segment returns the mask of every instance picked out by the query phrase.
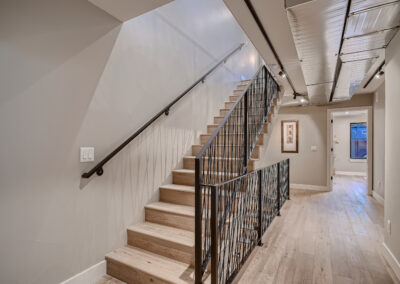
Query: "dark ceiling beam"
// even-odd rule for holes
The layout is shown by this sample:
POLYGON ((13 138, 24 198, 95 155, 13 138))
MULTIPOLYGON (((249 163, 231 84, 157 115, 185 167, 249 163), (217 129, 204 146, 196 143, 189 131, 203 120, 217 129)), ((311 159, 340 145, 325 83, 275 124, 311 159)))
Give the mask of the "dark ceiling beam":
POLYGON ((348 0, 346 12, 345 16, 345 20, 342 32, 342 34, 340 43, 339 50, 337 57, 337 62, 335 72, 334 79, 330 96, 329 102, 332 102, 336 87, 339 77, 342 66, 342 62, 340 58, 341 53, 343 46, 344 41, 344 37, 346 29, 348 18, 350 11, 352 1, 350 0, 348 0))
POLYGON ((379 66, 376 70, 364 85, 363 88, 365 89, 371 82, 377 73, 381 70, 385 63, 385 59, 379 66))
POLYGON ((273 45, 264 28, 263 25, 250 0, 244 0, 245 3, 256 23, 264 38, 272 52, 281 70, 286 76, 287 80, 295 95, 298 95, 292 82, 289 76, 285 70, 283 65, 273 45))

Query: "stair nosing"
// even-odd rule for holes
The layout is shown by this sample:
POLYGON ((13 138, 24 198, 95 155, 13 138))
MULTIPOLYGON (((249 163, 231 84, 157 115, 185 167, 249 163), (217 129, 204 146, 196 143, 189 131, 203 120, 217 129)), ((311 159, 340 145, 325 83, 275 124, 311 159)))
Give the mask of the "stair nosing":
POLYGON ((148 275, 152 275, 159 279, 161 279, 164 281, 170 282, 173 280, 168 277, 163 277, 165 276, 161 273, 154 274, 156 273, 150 270, 152 269, 146 269, 147 267, 140 266, 135 266, 128 262, 109 255, 114 254, 118 256, 119 253, 125 252, 122 250, 130 250, 137 251, 142 254, 146 254, 150 257, 154 258, 158 258, 159 260, 164 262, 169 265, 172 263, 176 264, 176 268, 179 266, 184 271, 191 267, 188 264, 166 257, 152 252, 129 245, 124 246, 119 248, 109 253, 105 256, 106 260, 111 261, 127 266, 132 269, 139 271, 148 275))
POLYGON ((145 205, 145 209, 156 210, 156 211, 168 213, 176 215, 190 217, 194 217, 195 213, 194 214, 194 206, 190 206, 186 205, 175 204, 167 202, 157 201, 159 202, 156 202, 145 205), (166 204, 170 204, 171 206, 185 208, 186 210, 189 208, 193 208, 193 210, 189 210, 191 211, 190 214, 186 213, 178 212, 171 209, 166 208, 154 207, 153 208, 154 204, 158 204, 156 203, 166 204))
MULTIPOLYGON (((221 159, 227 160, 225 159, 230 160, 239 160, 236 158, 227 158, 219 157, 215 157, 215 159, 219 159, 223 160, 221 159)), ((184 156, 184 158, 189 159, 194 159, 197 157, 193 155, 189 156, 184 156)), ((250 158, 250 162, 251 160, 255 160, 256 159, 250 158)), ((205 158, 207 158, 206 156, 205 158)))
POLYGON ((158 238, 168 242, 176 243, 191 248, 193 248, 195 244, 194 245, 194 234, 193 232, 178 228, 160 224, 155 223, 146 221, 146 222, 141 223, 129 226, 126 230, 142 234, 149 236, 153 238, 158 238), (168 234, 163 234, 155 235, 151 233, 153 233, 142 226, 146 224, 147 225, 154 226, 160 228, 164 228, 169 231, 168 234), (180 237, 172 236, 170 235, 171 231, 183 232, 188 235, 192 235, 193 236, 190 240, 186 237, 180 237), (181 240, 183 239, 181 238, 185 239, 187 240, 181 240))

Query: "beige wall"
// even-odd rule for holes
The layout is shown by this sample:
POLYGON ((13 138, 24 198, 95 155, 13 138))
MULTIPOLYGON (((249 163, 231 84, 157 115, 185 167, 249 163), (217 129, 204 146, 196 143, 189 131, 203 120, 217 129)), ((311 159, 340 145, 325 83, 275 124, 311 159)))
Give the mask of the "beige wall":
MULTIPOLYGON (((400 33, 397 34, 386 50, 385 86, 385 229, 385 243, 396 259, 400 262, 400 220, 399 216, 400 210, 400 176, 399 172, 400 150, 400 128, 399 124, 400 118, 400 79, 400 33), (391 222, 391 234, 388 233, 387 222, 389 219, 391 222)), ((400 272, 400 266, 396 270, 400 272)))
POLYGON ((333 133, 334 163, 334 168, 336 172, 361 173, 367 174, 367 160, 354 160, 350 159, 350 123, 367 122, 367 114, 362 114, 354 115, 350 115, 334 116, 332 125, 333 129, 333 133))
POLYGON ((374 121, 373 156, 373 188, 374 192, 384 198, 385 194, 385 176, 384 178, 385 170, 385 84, 383 83, 374 95, 373 111, 374 121))
POLYGON ((179 167, 183 156, 190 153, 192 143, 198 142, 199 136, 230 94, 241 77, 250 78, 259 67, 259 57, 253 46, 249 44, 209 77, 171 110, 170 115, 159 120, 107 165, 103 176, 94 178, 87 184, 79 176, 95 164, 79 164, 79 146, 94 146, 97 162, 197 79, 222 57, 240 44, 248 40, 222 1, 176 0, 167 5, 122 24, 85 0, 35 0, 0 1, 0 227, 0 283, 37 284, 58 283, 103 260, 106 253, 126 243, 126 227, 143 219, 144 205, 152 200, 158 199, 158 186, 171 181, 171 170, 179 167))
POLYGON ((353 96, 352 101, 334 104, 328 106, 288 107, 280 108, 278 116, 272 128, 272 133, 268 145, 261 154, 262 160, 260 165, 265 166, 287 158, 291 158, 291 169, 290 173, 291 183, 305 185, 311 185, 327 187, 327 110, 335 108, 343 108, 361 106, 372 106, 373 94, 353 96), (293 154, 281 153, 281 121, 291 119, 299 120, 299 154, 293 154), (317 146, 317 152, 311 151, 311 146, 317 146))

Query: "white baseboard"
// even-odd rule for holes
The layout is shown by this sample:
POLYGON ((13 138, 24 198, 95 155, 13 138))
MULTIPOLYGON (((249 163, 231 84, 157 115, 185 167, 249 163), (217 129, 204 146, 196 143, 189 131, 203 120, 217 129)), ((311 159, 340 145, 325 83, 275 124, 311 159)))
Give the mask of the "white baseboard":
POLYGON ((375 191, 373 189, 372 194, 372 195, 380 204, 384 205, 384 198, 375 191))
POLYGON ((329 190, 328 186, 311 185, 299 184, 290 184, 290 188, 295 189, 311 190, 324 191, 329 191, 329 190))
POLYGON ((100 262, 79 273, 72 277, 60 283, 61 284, 92 284, 94 283, 103 277, 106 273, 106 261, 104 260, 100 262))
POLYGON ((398 279, 396 280, 400 280, 400 264, 399 262, 387 246, 384 242, 382 243, 383 249, 383 255, 386 261, 387 261, 394 272, 398 279))
POLYGON ((340 171, 336 171, 335 174, 338 175, 356 176, 360 176, 365 177, 368 175, 364 172, 356 172, 340 171))

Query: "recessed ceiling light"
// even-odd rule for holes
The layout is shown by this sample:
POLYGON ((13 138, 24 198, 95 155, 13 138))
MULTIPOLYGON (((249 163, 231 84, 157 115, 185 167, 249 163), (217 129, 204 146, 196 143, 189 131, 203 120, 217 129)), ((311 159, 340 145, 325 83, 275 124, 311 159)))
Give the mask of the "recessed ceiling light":
POLYGON ((382 70, 378 72, 375 76, 378 80, 379 79, 384 75, 384 70, 383 72, 382 70))

